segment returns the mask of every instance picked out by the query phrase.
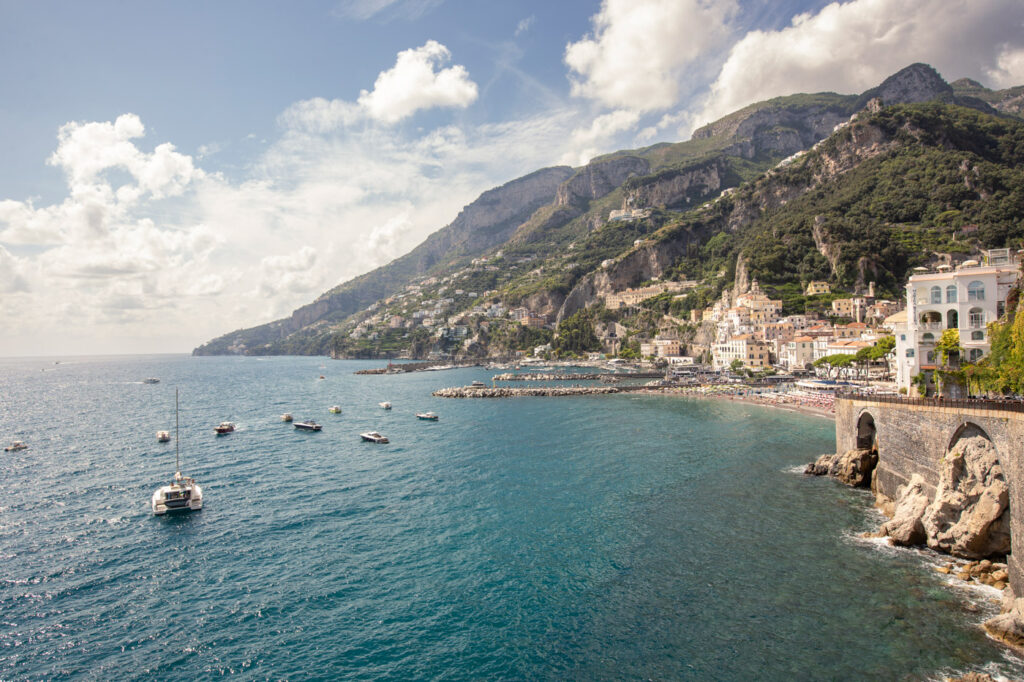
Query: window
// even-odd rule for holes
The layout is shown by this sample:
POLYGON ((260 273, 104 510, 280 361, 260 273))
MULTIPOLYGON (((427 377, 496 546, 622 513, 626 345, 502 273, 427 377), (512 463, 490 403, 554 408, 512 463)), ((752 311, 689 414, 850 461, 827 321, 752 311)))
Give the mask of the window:
POLYGON ((1005 308, 1006 306, 1005 301, 997 301, 997 317, 1002 317, 1005 313, 1005 308))
POLYGON ((984 340, 984 331, 971 331, 971 341, 977 341, 984 340))
POLYGON ((935 351, 928 351, 927 354, 926 358, 926 362, 929 364, 934 364, 936 355, 935 351))
POLYGON ((942 303, 942 292, 941 287, 937 286, 933 286, 930 290, 930 303, 935 304, 942 303))
POLYGON ((980 281, 975 280, 968 284, 968 301, 985 301, 984 288, 984 284, 980 281))
POLYGON ((956 285, 948 285, 946 288, 946 303, 957 303, 957 289, 956 285))
POLYGON ((915 355, 915 350, 912 348, 908 348, 906 351, 906 357, 909 358, 913 358, 915 355))
POLYGON ((979 308, 972 308, 969 312, 969 327, 973 329, 984 327, 984 311, 979 308))
POLYGON ((984 352, 980 349, 975 348, 970 350, 969 355, 969 362, 975 362, 981 358, 984 352))
POLYGON ((901 334, 900 336, 900 340, 902 341, 906 341, 906 336, 905 334, 901 334))
POLYGON ((933 343, 934 341, 934 335, 931 333, 926 332, 922 336, 922 342, 929 343, 933 343))
POLYGON ((958 328, 958 311, 954 309, 947 310, 947 323, 946 325, 947 329, 954 329, 958 328))

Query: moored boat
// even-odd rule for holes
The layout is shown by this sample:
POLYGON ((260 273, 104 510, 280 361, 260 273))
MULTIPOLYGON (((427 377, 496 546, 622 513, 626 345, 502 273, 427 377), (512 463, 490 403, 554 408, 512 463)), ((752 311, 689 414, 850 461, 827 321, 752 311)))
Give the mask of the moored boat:
POLYGON ((192 477, 184 476, 180 470, 180 456, 178 444, 178 393, 176 389, 176 429, 175 433, 176 453, 176 463, 174 477, 169 485, 161 486, 154 492, 151 498, 151 510, 156 515, 162 515, 170 513, 197 511, 201 510, 203 506, 203 492, 201 487, 192 477))
POLYGON ((392 405, 391 402, 387 401, 379 402, 379 406, 383 409, 388 410, 392 409, 392 405))
POLYGON ((165 430, 161 430, 156 432, 156 438, 158 442, 167 442, 171 440, 170 432, 165 430))
POLYGON ((359 434, 364 441, 381 444, 385 444, 389 443, 388 438, 375 431, 359 434))
POLYGON ((333 414, 340 414, 342 411, 341 407, 337 405, 335 405, 329 408, 329 412, 333 414))
POLYGON ((284 422, 291 422, 293 421, 293 417, 291 413, 285 413, 281 415, 281 420, 284 422))
POLYGON ((221 423, 216 427, 214 427, 214 430, 217 435, 225 435, 231 433, 235 431, 235 424, 231 422, 226 421, 221 423))
POLYGON ((436 413, 430 412, 425 412, 423 413, 417 413, 416 416, 418 419, 425 420, 438 421, 439 417, 436 413))
POLYGON ((478 381, 473 381, 471 384, 471 388, 486 388, 486 384, 484 382, 478 381))
POLYGON ((294 427, 299 430, 314 431, 321 431, 322 427, 323 426, 311 419, 306 421, 294 422, 294 427))
POLYGON ((16 440, 9 445, 4 448, 5 452, 19 451, 28 449, 28 445, 22 441, 16 440))

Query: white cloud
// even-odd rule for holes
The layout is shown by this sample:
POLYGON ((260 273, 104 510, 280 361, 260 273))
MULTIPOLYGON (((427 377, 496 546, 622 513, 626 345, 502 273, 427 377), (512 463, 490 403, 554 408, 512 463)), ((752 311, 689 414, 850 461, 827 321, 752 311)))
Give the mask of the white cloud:
POLYGON ((532 26, 536 19, 534 14, 519 21, 515 30, 514 35, 517 37, 522 34, 529 30, 532 26))
POLYGON ((320 134, 367 121, 389 124, 395 124, 421 110, 436 108, 466 108, 478 98, 478 88, 462 64, 441 68, 451 60, 451 54, 447 47, 430 39, 423 46, 398 52, 395 66, 378 74, 372 91, 362 90, 356 103, 339 99, 329 100, 319 97, 293 103, 278 119, 284 127, 320 134))
POLYGON ((1024 84, 1024 48, 1017 46, 1005 46, 998 56, 994 67, 985 68, 985 75, 993 87, 1001 89, 1024 84))
POLYGON ((618 110, 596 117, 589 126, 576 128, 571 135, 571 149, 563 158, 564 162, 573 165, 584 165, 592 158, 600 153, 618 133, 632 129, 638 122, 641 116, 638 112, 626 110, 618 110))
POLYGON ((737 8, 733 0, 604 0, 599 13, 592 18, 595 33, 567 46, 564 61, 576 75, 570 75, 573 95, 595 100, 606 106, 643 111, 662 110, 677 103, 681 83, 690 67, 710 50, 717 48, 728 36, 727 22, 737 8))
POLYGON ((735 44, 710 89, 710 94, 695 121, 708 122, 758 100, 800 92, 836 91, 855 94, 876 85, 894 72, 914 62, 930 63, 949 81, 966 75, 999 86, 1024 83, 1024 4, 1016 0, 921 0, 910 4, 899 0, 854 0, 844 3, 832 3, 816 14, 798 14, 787 28, 777 31, 751 31, 735 44))
POLYGON ((395 123, 422 109, 441 107, 465 108, 477 99, 478 93, 476 84, 471 80, 465 67, 460 65, 434 70, 450 61, 451 55, 448 49, 436 41, 431 40, 419 48, 405 50, 399 53, 394 67, 379 74, 371 91, 362 91, 358 99, 358 104, 363 107, 372 118, 388 123, 395 123))

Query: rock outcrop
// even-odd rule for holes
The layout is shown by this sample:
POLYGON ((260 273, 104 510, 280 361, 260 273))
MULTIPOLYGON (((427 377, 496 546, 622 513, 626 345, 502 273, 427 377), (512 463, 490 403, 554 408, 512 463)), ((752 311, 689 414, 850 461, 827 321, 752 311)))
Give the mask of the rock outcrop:
POLYGON ((1024 649, 1024 598, 1017 598, 1011 586, 1004 589, 1000 615, 994 617, 985 622, 983 626, 990 636, 1002 642, 1018 649, 1024 649))
POLYGON ((870 485, 872 473, 878 462, 877 452, 871 449, 854 449, 841 454, 828 454, 820 456, 814 463, 808 465, 804 474, 821 476, 826 475, 836 478, 842 482, 853 487, 866 487, 870 485))
POLYGON ((943 461, 939 482, 933 495, 929 495, 924 479, 917 473, 899 490, 892 519, 881 526, 880 534, 888 537, 896 545, 915 545, 926 544, 933 549, 959 557, 974 559, 1007 555, 1010 550, 1009 515, 1007 511, 1009 490, 992 443, 982 435, 960 439, 943 461))
POLYGON ((943 461, 935 498, 925 512, 922 520, 927 536, 927 544, 934 549, 967 558, 983 558, 995 555, 1006 555, 1010 550, 1009 515, 1004 513, 1008 509, 1009 489, 992 442, 980 435, 960 440, 943 461))
POLYGON ((927 538, 922 520, 923 515, 930 504, 930 500, 923 477, 918 474, 914 474, 909 482, 899 490, 893 517, 880 528, 880 535, 889 537, 892 544, 903 546, 911 546, 924 544, 927 538))

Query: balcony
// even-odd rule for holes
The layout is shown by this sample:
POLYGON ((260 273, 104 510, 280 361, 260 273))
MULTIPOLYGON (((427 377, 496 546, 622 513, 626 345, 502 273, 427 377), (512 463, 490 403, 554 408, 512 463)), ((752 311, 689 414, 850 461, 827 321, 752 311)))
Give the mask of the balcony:
POLYGON ((946 329, 946 326, 940 321, 938 322, 920 322, 916 325, 919 332, 920 331, 942 331, 946 329))

